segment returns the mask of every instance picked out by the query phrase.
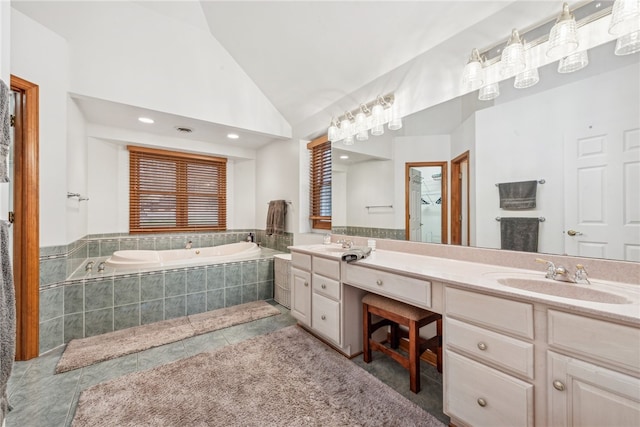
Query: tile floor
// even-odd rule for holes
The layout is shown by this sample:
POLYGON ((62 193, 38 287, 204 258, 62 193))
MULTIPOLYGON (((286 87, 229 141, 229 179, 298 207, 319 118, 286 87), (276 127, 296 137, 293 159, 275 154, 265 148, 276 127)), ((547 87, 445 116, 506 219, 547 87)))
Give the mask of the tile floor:
MULTIPOLYGON (((80 369, 56 375, 52 374, 64 348, 59 348, 35 359, 15 363, 8 387, 9 400, 14 408, 7 416, 6 427, 54 427, 69 426, 73 417, 79 394, 86 388, 104 381, 133 372, 148 369, 183 358, 238 342, 259 335, 271 332, 297 323, 286 308, 272 301, 270 302, 281 310, 282 314, 187 339, 181 341, 80 369)), ((449 419, 442 412, 442 376, 433 368, 423 363, 422 370, 422 391, 417 394, 410 393, 408 385, 408 373, 398 364, 383 354, 374 352, 372 364, 365 364, 360 356, 353 359, 354 362, 448 425, 449 419)))

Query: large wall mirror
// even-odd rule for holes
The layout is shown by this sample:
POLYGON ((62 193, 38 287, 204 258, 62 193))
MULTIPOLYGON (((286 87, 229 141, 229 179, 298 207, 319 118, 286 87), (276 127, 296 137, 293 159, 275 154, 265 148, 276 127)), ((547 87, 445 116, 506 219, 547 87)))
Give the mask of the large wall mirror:
POLYGON ((386 134, 347 146, 337 142, 333 147, 333 233, 428 242, 449 242, 487 248, 504 248, 500 229, 512 218, 538 218, 537 243, 531 251, 640 262, 640 68, 640 54, 615 57, 613 42, 589 50, 589 66, 574 73, 558 74, 556 62, 540 68, 540 83, 528 89, 513 89, 513 78, 500 83, 500 96, 492 101, 477 101, 477 91, 404 117, 403 127, 397 131, 384 130, 386 134), (410 164, 441 164, 445 166, 437 182, 437 171, 420 170, 419 182, 425 182, 424 188, 419 188, 420 209, 428 210, 429 230, 418 230, 409 224, 411 191, 407 187, 410 164), (538 180, 535 207, 518 210, 501 209, 498 184, 538 180), (445 198, 440 210, 434 209, 437 191, 445 198), (446 224, 439 230, 433 230, 433 223, 446 224))

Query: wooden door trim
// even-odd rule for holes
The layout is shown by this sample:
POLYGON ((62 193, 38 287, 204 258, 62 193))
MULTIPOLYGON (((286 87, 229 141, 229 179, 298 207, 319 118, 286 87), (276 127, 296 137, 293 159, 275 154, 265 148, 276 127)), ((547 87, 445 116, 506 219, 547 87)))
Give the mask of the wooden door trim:
POLYGON ((410 176, 410 169, 414 167, 424 167, 437 166, 441 167, 442 174, 441 181, 441 208, 442 212, 441 217, 441 243, 445 244, 448 243, 448 202, 448 187, 447 183, 448 179, 448 164, 445 160, 444 162, 409 162, 405 163, 405 236, 406 240, 410 240, 409 219, 410 176))
MULTIPOLYGON (((461 245, 462 241, 462 225, 460 219, 462 213, 461 208, 462 187, 460 178, 461 168, 461 164, 465 162, 469 165, 469 151, 467 151, 451 160, 451 199, 452 203, 451 210, 451 222, 452 226, 451 233, 451 243, 457 245, 461 245)), ((466 202, 467 210, 466 214, 467 222, 467 234, 470 244, 470 203, 469 172, 467 169, 467 198, 466 202)))
POLYGON ((39 86, 12 75, 10 81, 11 89, 22 93, 24 97, 24 106, 20 120, 16 120, 15 130, 21 141, 18 147, 14 147, 14 204, 15 220, 13 225, 14 249, 14 280, 16 292, 16 360, 27 360, 39 356, 39 167, 39 86))

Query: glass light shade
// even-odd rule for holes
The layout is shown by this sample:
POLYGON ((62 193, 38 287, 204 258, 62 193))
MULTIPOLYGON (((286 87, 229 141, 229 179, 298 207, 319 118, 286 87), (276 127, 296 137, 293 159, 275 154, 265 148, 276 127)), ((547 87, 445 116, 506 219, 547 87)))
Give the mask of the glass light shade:
POLYGON ((367 129, 363 129, 363 130, 357 133, 356 135, 356 139, 359 141, 364 141, 368 140, 369 137, 367 129))
POLYGON ((353 145, 354 143, 354 139, 353 135, 349 135, 344 138, 343 143, 345 145, 353 145))
POLYGON ((636 0, 616 0, 612 9, 611 20, 609 28, 609 33, 613 35, 621 35, 640 30, 640 1, 636 0))
POLYGON ((398 113, 396 104, 395 103, 391 106, 390 111, 390 120, 389 118, 388 126, 389 130, 394 130, 394 131, 402 128, 402 120, 399 114, 398 113))
POLYGON ((524 46, 517 30, 513 28, 511 36, 506 46, 503 50, 501 56, 501 72, 503 76, 510 77, 525 70, 526 64, 524 46))
POLYGON ((480 88, 478 99, 484 101, 492 100, 498 97, 500 93, 499 90, 499 83, 493 83, 487 85, 480 88))
POLYGON ((375 136, 383 135, 384 131, 383 127, 384 123, 384 109, 381 104, 377 104, 372 107, 372 125, 371 134, 375 136))
POLYGON ((514 83, 514 87, 520 89, 527 88, 533 86, 538 83, 540 79, 539 76, 538 68, 532 68, 524 71, 516 75, 514 83))
POLYGON ((340 128, 342 132, 343 137, 346 138, 353 135, 353 131, 351 123, 351 121, 347 119, 343 119, 340 124, 340 128))
POLYGON ((550 32, 547 52, 546 55, 553 58, 564 57, 575 51, 579 46, 577 35, 576 24, 574 16, 570 13, 568 3, 563 3, 563 10, 556 23, 552 28, 550 32))
POLYGON ((332 142, 334 142, 338 140, 337 138, 338 136, 338 129, 335 125, 333 121, 332 122, 329 128, 328 129, 328 139, 332 142))
POLYGON ((357 133, 361 132, 363 129, 366 130, 367 124, 367 118, 365 113, 361 111, 361 112, 357 113, 355 117, 355 129, 357 133))
POLYGON ((619 56, 632 54, 640 51, 640 31, 635 31, 635 32, 622 36, 617 39, 615 50, 615 55, 619 56))
POLYGON ((478 50, 474 48, 468 62, 463 71, 462 80, 463 90, 468 91, 472 91, 477 89, 483 85, 484 81, 483 65, 478 50))
POLYGON ((588 64, 588 56, 587 51, 581 51, 563 58, 559 61, 558 70, 559 73, 569 73, 577 71, 587 66, 588 64))

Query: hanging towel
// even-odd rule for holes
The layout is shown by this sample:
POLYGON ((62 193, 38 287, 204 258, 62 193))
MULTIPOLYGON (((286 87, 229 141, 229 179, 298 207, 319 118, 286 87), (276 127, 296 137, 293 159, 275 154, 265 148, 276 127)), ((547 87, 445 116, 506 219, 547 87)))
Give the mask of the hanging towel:
POLYGON ((537 180, 532 181, 528 181, 505 183, 498 184, 500 201, 500 208, 505 209, 528 209, 536 207, 537 180))
POLYGON ((0 220, 0 290, 0 425, 1 425, 9 408, 7 396, 7 383, 11 374, 12 369, 15 356, 15 342, 16 330, 15 321, 15 295, 11 262, 9 255, 9 234, 7 222, 0 220))
POLYGON ((269 202, 269 206, 267 214, 266 227, 265 231, 266 235, 280 234, 284 234, 285 230, 285 217, 287 209, 287 205, 285 200, 273 200, 269 202))
POLYGON ((538 248, 538 234, 540 222, 538 218, 514 217, 500 217, 501 249, 530 252, 537 252, 538 248))
POLYGON ((10 137, 11 127, 10 108, 9 103, 10 93, 10 89, 5 82, 0 79, 0 182, 4 183, 9 182, 8 171, 8 157, 11 139, 10 137))

